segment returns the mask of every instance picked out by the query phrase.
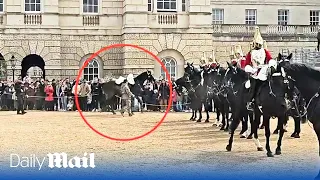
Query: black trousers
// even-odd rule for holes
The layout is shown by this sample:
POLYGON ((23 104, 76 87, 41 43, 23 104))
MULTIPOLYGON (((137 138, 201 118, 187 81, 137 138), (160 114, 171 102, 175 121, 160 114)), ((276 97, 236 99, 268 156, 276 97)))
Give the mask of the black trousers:
POLYGON ((20 110, 22 114, 24 111, 24 98, 20 95, 18 95, 17 98, 17 113, 20 113, 20 110))
POLYGON ((256 97, 257 93, 258 90, 261 85, 262 85, 263 81, 262 81, 258 79, 252 79, 251 83, 251 87, 249 95, 249 101, 251 101, 256 97))
POLYGON ((92 103, 91 101, 92 109, 98 109, 99 95, 93 95, 92 98, 92 103))
POLYGON ((82 111, 86 111, 87 109, 87 97, 79 97, 80 108, 82 111))
POLYGON ((318 39, 317 51, 318 50, 319 52, 320 46, 320 39, 318 39))

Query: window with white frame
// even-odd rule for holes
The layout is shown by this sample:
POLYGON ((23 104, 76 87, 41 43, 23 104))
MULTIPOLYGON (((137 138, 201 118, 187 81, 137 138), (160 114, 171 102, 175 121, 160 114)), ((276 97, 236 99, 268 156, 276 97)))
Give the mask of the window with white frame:
POLYGON ((169 11, 173 12, 177 11, 177 0, 157 0, 157 10, 161 12, 162 11, 169 11))
POLYGON ((99 5, 98 1, 100 0, 83 0, 83 13, 98 13, 98 9, 99 5))
MULTIPOLYGON (((165 58, 164 59, 163 57, 162 62, 166 68, 170 76, 170 77, 174 77, 175 78, 176 76, 177 64, 175 59, 171 57, 167 57, 165 58)), ((168 78, 166 76, 166 74, 164 70, 160 67, 161 69, 161 75, 163 78, 164 76, 167 81, 168 78)))
POLYGON ((310 13, 310 25, 316 26, 319 25, 319 20, 320 10, 311 10, 310 13))
POLYGON ((93 60, 92 59, 84 69, 83 77, 84 79, 89 81, 94 80, 95 77, 100 78, 99 75, 99 70, 100 66, 99 65, 98 60, 94 59, 93 60))
POLYGON ((41 10, 41 0, 25 0, 25 11, 28 12, 40 12, 41 10))
POLYGON ((281 9, 279 10, 278 11, 278 25, 288 25, 289 11, 290 10, 281 9))
POLYGON ((151 12, 152 10, 152 0, 148 0, 148 11, 151 12))
POLYGON ((224 22, 224 9, 212 9, 212 12, 213 24, 223 24, 224 22))
POLYGON ((257 23, 257 10, 255 9, 246 9, 245 12, 245 24, 248 25, 256 25, 257 23))
POLYGON ((4 2, 3 1, 5 0, 0 0, 0 12, 4 12, 4 2))

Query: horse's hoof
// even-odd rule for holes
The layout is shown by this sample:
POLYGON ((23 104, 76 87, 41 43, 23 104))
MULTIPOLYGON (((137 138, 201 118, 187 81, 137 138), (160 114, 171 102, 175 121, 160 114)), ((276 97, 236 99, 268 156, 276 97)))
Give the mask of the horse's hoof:
POLYGON ((278 130, 276 130, 272 133, 274 134, 278 134, 278 130))
POLYGON ((264 129, 264 126, 260 126, 260 129, 264 129))
POLYGON ((220 131, 223 131, 224 129, 224 127, 222 127, 221 126, 220 131))
POLYGON ((263 147, 259 147, 258 146, 257 151, 263 151, 263 147))
POLYGON ((246 138, 249 139, 253 139, 252 135, 250 135, 246 138))
POLYGON ((288 132, 285 128, 284 131, 284 132, 288 132))
POLYGON ((195 121, 197 122, 201 122, 200 118, 199 120, 195 121))
POLYGON ((294 137, 295 138, 300 138, 300 135, 299 134, 295 134, 294 137))
POLYGON ((275 156, 271 153, 273 152, 267 152, 267 157, 273 157, 275 156))
POLYGON ((205 120, 205 123, 209 123, 209 120, 205 120))
POLYGON ((232 148, 231 145, 227 145, 226 148, 227 151, 231 151, 232 148))
POLYGON ((280 149, 276 149, 275 155, 281 155, 281 150, 280 149))
POLYGON ((246 136, 242 135, 240 135, 240 138, 246 138, 246 136))

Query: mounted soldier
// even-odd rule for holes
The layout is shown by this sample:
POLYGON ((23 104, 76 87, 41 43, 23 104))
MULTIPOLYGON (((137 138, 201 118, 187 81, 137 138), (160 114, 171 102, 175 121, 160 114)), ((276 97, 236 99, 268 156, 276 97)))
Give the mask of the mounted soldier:
POLYGON ((209 58, 209 62, 208 60, 209 66, 209 68, 212 69, 217 69, 215 68, 219 67, 219 63, 217 62, 215 57, 214 50, 212 50, 212 53, 210 57, 209 58))
POLYGON ((203 56, 200 60, 200 69, 205 70, 209 69, 209 67, 208 60, 207 60, 205 52, 203 52, 203 56))
POLYGON ((246 60, 244 64, 242 65, 245 67, 245 71, 249 73, 250 73, 253 78, 252 82, 246 83, 247 88, 251 87, 249 95, 249 101, 251 101, 252 102, 248 102, 247 107, 248 109, 252 110, 252 103, 254 103, 254 98, 256 94, 256 92, 262 83, 262 82, 267 80, 267 73, 269 61, 272 59, 270 52, 266 49, 266 44, 262 37, 258 26, 256 29, 253 41, 253 48, 246 56, 246 60))
POLYGON ((232 64, 236 65, 242 69, 245 69, 246 63, 246 58, 244 56, 242 49, 240 45, 236 45, 234 48, 234 53, 235 57, 232 61, 231 60, 232 64))

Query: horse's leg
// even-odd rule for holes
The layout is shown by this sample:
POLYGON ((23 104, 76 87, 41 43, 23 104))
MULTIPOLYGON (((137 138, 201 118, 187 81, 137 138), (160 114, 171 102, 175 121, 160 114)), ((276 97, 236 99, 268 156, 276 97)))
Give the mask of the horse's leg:
POLYGON ((232 147, 233 141, 234 133, 240 122, 240 118, 238 118, 242 116, 237 115, 241 113, 237 112, 239 113, 235 114, 233 121, 231 122, 230 129, 230 136, 228 145, 226 146, 226 150, 229 151, 233 150, 232 149, 232 147))
POLYGON ((282 117, 278 117, 278 120, 280 125, 278 143, 277 141, 277 146, 276 150, 275 155, 279 155, 281 154, 281 150, 282 140, 285 130, 284 132, 284 122, 286 121, 286 117, 288 116, 284 115, 282 117))
POLYGON ((194 121, 195 117, 194 113, 195 115, 194 110, 192 107, 192 115, 190 119, 192 121, 194 121))
POLYGON ((250 124, 251 128, 250 126, 250 133, 248 137, 246 138, 248 139, 252 139, 253 137, 252 138, 254 130, 254 124, 253 126, 254 122, 253 123, 254 119, 253 114, 254 113, 247 111, 249 116, 250 124))
POLYGON ((265 127, 265 131, 266 143, 267 156, 270 157, 274 157, 272 152, 270 148, 270 134, 271 136, 270 127, 270 118, 272 117, 265 115, 263 115, 263 119, 265 127))
POLYGON ((258 138, 258 126, 259 128, 261 114, 259 109, 255 108, 254 115, 253 125, 254 127, 253 126, 254 141, 258 151, 263 151, 263 147, 262 147, 258 138))
POLYGON ((141 113, 143 113, 143 108, 144 102, 143 104, 142 98, 138 97, 135 98, 138 100, 138 101, 140 105, 141 113))
POLYGON ((301 118, 297 117, 292 118, 294 119, 295 126, 294 131, 291 136, 291 137, 296 138, 300 138, 301 127, 300 126, 300 119, 301 118))
POLYGON ((241 120, 242 124, 242 129, 240 133, 240 138, 246 138, 245 132, 246 133, 248 129, 248 115, 246 114, 245 116, 241 118, 242 122, 241 120))
POLYGON ((209 117, 210 119, 209 115, 210 109, 210 105, 207 101, 207 103, 205 103, 205 109, 207 117, 205 121, 205 123, 209 123, 209 117))
POLYGON ((226 132, 229 131, 229 107, 227 102, 225 102, 224 106, 225 112, 225 116, 226 126, 225 130, 226 132))
POLYGON ((199 104, 198 112, 199 110, 199 119, 195 122, 201 122, 202 118, 202 102, 200 106, 199 104))
POLYGON ((225 113, 224 111, 225 111, 223 107, 221 107, 222 123, 220 130, 225 130, 226 123, 226 119, 225 116, 226 118, 225 113))

